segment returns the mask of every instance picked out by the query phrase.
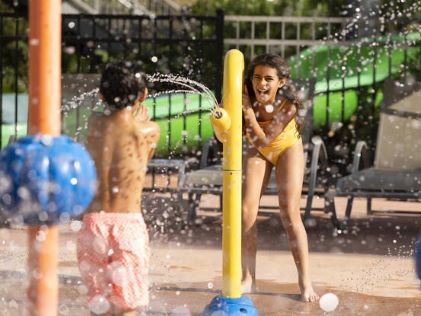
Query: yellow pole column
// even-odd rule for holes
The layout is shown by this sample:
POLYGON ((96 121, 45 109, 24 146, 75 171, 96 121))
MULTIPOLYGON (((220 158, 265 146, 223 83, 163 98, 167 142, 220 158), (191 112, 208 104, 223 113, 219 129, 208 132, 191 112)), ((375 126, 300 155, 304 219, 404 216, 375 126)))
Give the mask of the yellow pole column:
POLYGON ((222 245, 223 249, 223 283, 222 292, 223 296, 230 298, 236 298, 241 297, 241 197, 242 167, 242 88, 243 82, 244 60, 243 54, 238 50, 233 49, 226 54, 224 64, 223 97, 223 106, 231 120, 230 128, 225 139, 223 149, 223 237, 222 245))
MULTIPOLYGON (((30 0, 29 5, 29 78, 28 133, 33 134, 41 133, 52 135, 60 135, 61 64, 61 0, 30 0)), ((58 285, 57 270, 58 226, 31 226, 28 230, 28 246, 29 250, 28 261, 28 272, 30 279, 28 294, 31 315, 40 316, 56 316, 58 311, 58 285)))
POLYGON ((222 242, 223 254, 223 275, 222 294, 215 297, 205 308, 202 316, 225 315, 241 315, 258 316, 258 312, 250 298, 245 295, 241 295, 241 207, 242 165, 242 100, 244 61, 243 54, 238 50, 232 49, 225 55, 223 87, 223 108, 217 108, 211 114, 210 120, 216 136, 224 145, 223 154, 223 238, 222 242))

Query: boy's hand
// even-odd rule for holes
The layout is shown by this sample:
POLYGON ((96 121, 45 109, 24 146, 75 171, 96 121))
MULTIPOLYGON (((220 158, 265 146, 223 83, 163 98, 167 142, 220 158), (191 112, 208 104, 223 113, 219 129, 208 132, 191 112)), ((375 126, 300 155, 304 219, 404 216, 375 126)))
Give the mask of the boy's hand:
POLYGON ((148 113, 148 109, 144 106, 139 106, 139 108, 136 115, 138 121, 143 122, 151 121, 148 113))

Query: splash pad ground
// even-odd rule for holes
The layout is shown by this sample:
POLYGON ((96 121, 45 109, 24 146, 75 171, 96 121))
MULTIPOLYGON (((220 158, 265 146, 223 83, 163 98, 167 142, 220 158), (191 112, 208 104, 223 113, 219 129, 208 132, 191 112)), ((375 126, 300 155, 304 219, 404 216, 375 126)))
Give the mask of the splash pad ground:
MULTIPOLYGON (((311 273, 315 287, 320 295, 329 292, 335 293, 339 299, 339 306, 331 315, 421 315, 421 288, 415 276, 412 252, 414 242, 420 230, 421 219, 414 217, 391 217, 379 216, 365 217, 365 200, 355 200, 354 219, 351 233, 334 237, 330 220, 323 214, 315 213, 317 226, 308 229, 311 273)), ((144 315, 200 315, 204 307, 217 294, 221 284, 221 230, 220 213, 210 210, 199 212, 199 222, 190 229, 171 229, 171 214, 163 225, 157 225, 153 215, 148 218, 151 234, 152 260, 150 275, 152 283, 150 307, 144 315)), ((258 292, 250 296, 261 315, 325 315, 318 304, 300 303, 295 269, 283 230, 279 230, 280 226, 276 210, 263 209, 259 218, 259 248, 257 262, 258 292)), ((0 229, 0 315, 24 315, 25 301, 26 235, 22 228, 0 229)), ((89 314, 84 295, 85 289, 80 283, 75 254, 75 231, 79 222, 61 227, 59 254, 60 294, 59 315, 84 316, 89 314)), ((378 209, 419 210, 419 203, 407 203, 380 200, 373 203, 373 207, 378 209)), ((154 196, 155 205, 151 206, 151 195, 145 195, 144 206, 147 212, 153 208, 162 210, 169 201, 165 196, 154 196)), ((201 205, 205 210, 219 203, 214 196, 204 196, 201 205)), ((263 205, 277 205, 276 197, 263 197, 263 205)), ((339 209, 344 210, 345 199, 338 199, 339 209)))

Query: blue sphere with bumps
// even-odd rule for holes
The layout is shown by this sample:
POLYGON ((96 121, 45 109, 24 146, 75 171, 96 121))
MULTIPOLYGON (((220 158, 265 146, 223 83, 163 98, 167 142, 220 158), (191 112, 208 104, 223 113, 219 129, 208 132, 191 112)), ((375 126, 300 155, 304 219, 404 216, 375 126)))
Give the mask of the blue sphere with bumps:
POLYGON ((96 188, 96 172, 94 163, 89 154, 82 146, 66 136, 31 135, 22 138, 4 148, 0 154, 0 209, 12 220, 31 225, 52 225, 82 214, 94 196, 96 188))

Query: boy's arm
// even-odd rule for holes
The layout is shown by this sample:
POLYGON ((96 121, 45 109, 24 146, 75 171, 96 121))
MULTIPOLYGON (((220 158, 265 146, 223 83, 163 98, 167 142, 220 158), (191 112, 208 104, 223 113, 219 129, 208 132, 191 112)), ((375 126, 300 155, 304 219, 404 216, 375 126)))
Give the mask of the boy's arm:
POLYGON ((149 160, 153 157, 160 135, 160 129, 158 124, 154 122, 149 122, 148 127, 147 137, 149 146, 149 150, 148 159, 149 160))
POLYGON ((147 159, 149 160, 153 157, 160 134, 159 124, 151 121, 146 107, 144 106, 140 106, 136 118, 137 121, 140 125, 140 132, 142 135, 142 139, 146 140, 148 151, 148 155, 147 159))
POLYGON ((98 144, 98 137, 104 137, 99 135, 97 126, 102 124, 100 120, 94 112, 88 119, 88 127, 87 132, 86 147, 94 159, 95 165, 97 161, 96 157, 101 157, 101 162, 100 166, 96 165, 97 174, 98 181, 97 182, 97 190, 100 189, 101 191, 101 202, 103 207, 108 207, 109 205, 110 197, 109 182, 108 182, 111 164, 111 160, 112 156, 110 153, 112 152, 111 144, 107 141, 105 141, 105 146, 107 149, 107 154, 104 154, 104 148, 99 148, 97 144, 98 144))

